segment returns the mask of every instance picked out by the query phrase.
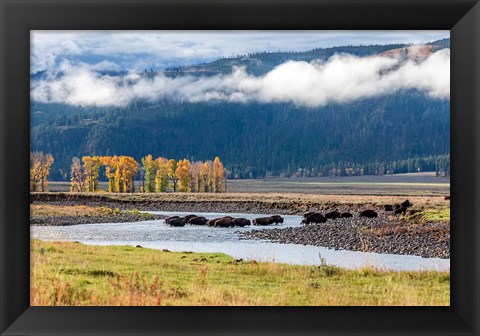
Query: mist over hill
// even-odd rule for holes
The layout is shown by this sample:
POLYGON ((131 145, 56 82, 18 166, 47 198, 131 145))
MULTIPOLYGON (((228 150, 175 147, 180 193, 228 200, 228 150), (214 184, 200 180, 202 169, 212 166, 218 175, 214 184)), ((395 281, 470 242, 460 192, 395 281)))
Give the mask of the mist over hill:
POLYGON ((209 63, 170 68, 161 73, 147 69, 144 73, 129 74, 124 71, 87 70, 77 73, 67 66, 54 73, 39 72, 32 75, 31 132, 31 150, 53 153, 56 161, 51 173, 51 180, 68 180, 72 157, 87 155, 129 155, 138 160, 148 154, 176 159, 207 160, 219 156, 233 178, 255 178, 267 176, 329 176, 334 168, 340 174, 381 174, 389 170, 397 173, 424 170, 449 170, 450 136, 450 103, 442 83, 422 84, 421 76, 411 83, 405 80, 405 73, 431 74, 431 69, 422 67, 430 60, 433 68, 436 55, 446 55, 442 49, 449 48, 449 39, 429 43, 421 48, 403 45, 348 46, 297 52, 265 52, 220 59, 209 63), (294 77, 304 73, 317 76, 313 85, 328 83, 331 77, 325 76, 327 65, 348 64, 352 72, 358 71, 359 82, 339 82, 336 89, 329 88, 320 93, 311 93, 308 86, 293 86, 295 95, 275 86, 285 73, 303 83, 302 78, 294 77), (104 94, 104 103, 90 103, 90 94, 74 91, 70 85, 81 79, 88 85, 113 85, 114 91, 104 93, 97 88, 99 95, 104 94), (361 68, 367 62, 376 62, 375 74, 366 73, 361 68), (57 88, 61 83, 66 88, 56 96, 51 91, 52 84, 57 88), (391 62, 382 55, 395 56, 395 63, 391 62), (159 95, 160 89, 170 95, 159 95))

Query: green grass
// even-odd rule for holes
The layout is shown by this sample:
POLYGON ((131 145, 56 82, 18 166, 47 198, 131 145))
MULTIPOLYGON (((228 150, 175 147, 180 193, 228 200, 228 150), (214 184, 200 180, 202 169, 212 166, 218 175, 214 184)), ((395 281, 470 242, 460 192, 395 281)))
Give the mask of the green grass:
POLYGON ((89 246, 77 243, 49 242, 33 240, 31 246, 31 305, 38 305, 234 305, 261 305, 265 306, 300 305, 449 305, 450 299, 450 272, 404 272, 382 271, 369 268, 358 270, 347 270, 330 266, 299 266, 274 263, 264 263, 237 261, 225 254, 209 253, 170 252, 125 246, 89 246))
POLYGON ((450 207, 439 207, 427 209, 414 215, 407 217, 407 220, 412 221, 417 223, 440 222, 450 222, 450 207))

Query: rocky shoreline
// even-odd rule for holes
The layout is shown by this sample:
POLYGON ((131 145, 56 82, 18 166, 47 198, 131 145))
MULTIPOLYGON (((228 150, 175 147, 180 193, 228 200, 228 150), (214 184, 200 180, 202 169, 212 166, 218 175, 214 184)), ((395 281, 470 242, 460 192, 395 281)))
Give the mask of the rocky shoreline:
POLYGON ((356 251, 420 256, 427 258, 450 258, 450 223, 441 222, 412 225, 402 221, 389 221, 384 215, 377 218, 341 218, 334 221, 329 220, 326 224, 308 225, 303 227, 254 230, 246 232, 238 232, 243 239, 260 239, 278 243, 311 245, 337 249, 356 251))
POLYGON ((99 216, 36 216, 34 215, 30 217, 30 225, 47 226, 67 226, 83 224, 113 223, 133 222, 164 219, 166 216, 140 213, 129 213, 121 212, 123 213, 109 215, 99 216))

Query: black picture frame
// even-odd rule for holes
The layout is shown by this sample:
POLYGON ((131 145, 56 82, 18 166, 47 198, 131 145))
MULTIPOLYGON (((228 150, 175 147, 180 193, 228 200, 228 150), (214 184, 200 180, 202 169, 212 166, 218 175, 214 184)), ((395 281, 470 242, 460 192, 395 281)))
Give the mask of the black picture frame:
POLYGON ((0 331, 2 335, 152 335, 219 335, 308 335, 312 334, 479 335, 480 280, 479 275, 479 218, 480 62, 480 3, 472 0, 432 0, 413 1, 343 0, 331 1, 289 0, 253 1, 223 0, 197 1, 71 0, 0 0, 1 47, 0 182, 0 237, 1 241, 0 268, 0 331), (443 29, 451 31, 451 191, 452 195, 451 276, 451 307, 229 307, 29 307, 29 141, 29 83, 30 29, 88 30, 235 29, 275 30, 282 29, 348 29, 377 30, 443 29))

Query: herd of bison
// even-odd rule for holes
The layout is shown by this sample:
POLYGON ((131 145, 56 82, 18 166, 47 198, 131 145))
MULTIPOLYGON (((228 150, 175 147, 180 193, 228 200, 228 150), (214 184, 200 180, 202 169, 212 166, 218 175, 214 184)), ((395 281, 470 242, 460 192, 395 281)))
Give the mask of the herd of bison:
MULTIPOLYGON (((275 215, 268 217, 262 217, 256 218, 251 221, 245 218, 235 218, 228 216, 212 219, 208 219, 204 217, 198 216, 192 214, 183 217, 177 216, 169 217, 165 219, 165 223, 173 227, 182 227, 187 224, 194 225, 202 225, 212 227, 242 227, 252 225, 265 225, 280 224, 284 222, 284 219, 279 215, 275 215)), ((354 216, 349 212, 343 212, 341 213, 335 210, 324 214, 317 212, 307 212, 302 216, 304 217, 301 223, 306 225, 311 224, 315 224, 326 223, 328 219, 334 220, 338 218, 350 218, 354 216)), ((396 214, 407 214, 407 209, 413 205, 409 200, 407 200, 400 204, 390 205, 384 205, 384 210, 396 214)), ((378 216, 378 214, 375 210, 367 209, 359 212, 359 217, 373 218, 378 216)), ((413 215, 417 210, 409 210, 409 215, 413 215)))

